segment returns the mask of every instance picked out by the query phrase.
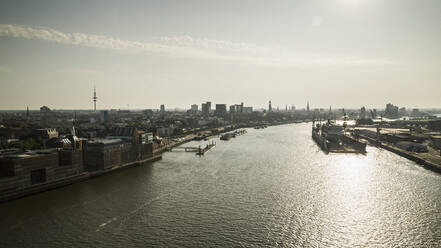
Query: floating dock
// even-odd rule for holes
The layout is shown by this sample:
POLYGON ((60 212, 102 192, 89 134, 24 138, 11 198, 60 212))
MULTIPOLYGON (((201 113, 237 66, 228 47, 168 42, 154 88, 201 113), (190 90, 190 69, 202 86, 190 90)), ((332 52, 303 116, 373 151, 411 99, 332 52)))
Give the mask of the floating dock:
POLYGON ((216 144, 213 140, 213 142, 208 144, 203 148, 202 149, 200 145, 196 154, 197 155, 201 156, 205 154, 206 152, 210 150, 217 145, 216 144))
POLYGON ((330 140, 325 137, 322 131, 322 127, 319 123, 318 126, 312 128, 312 138, 317 144, 321 149, 327 153, 366 153, 366 143, 360 141, 352 137, 345 134, 335 136, 334 140, 330 140))
POLYGON ((170 148, 168 151, 178 151, 191 152, 195 152, 197 156, 198 155, 203 155, 208 151, 214 147, 216 146, 216 142, 212 141, 211 143, 206 144, 206 146, 202 148, 200 145, 198 147, 182 146, 170 148))

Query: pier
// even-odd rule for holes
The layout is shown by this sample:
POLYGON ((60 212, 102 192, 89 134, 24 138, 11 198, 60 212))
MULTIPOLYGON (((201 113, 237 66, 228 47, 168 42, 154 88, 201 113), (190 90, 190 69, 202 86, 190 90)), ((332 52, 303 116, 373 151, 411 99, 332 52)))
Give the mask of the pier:
POLYGON ((197 146, 198 147, 186 146, 171 147, 167 150, 170 151, 178 151, 189 152, 193 152, 200 156, 203 155, 212 148, 216 146, 216 142, 215 141, 211 141, 213 142, 206 144, 206 146, 202 148, 201 145, 197 146))
POLYGON ((202 149, 200 145, 198 148, 198 150, 196 154, 197 155, 201 156, 203 155, 208 151, 217 145, 216 144, 213 140, 212 142, 208 144, 203 148, 202 149))

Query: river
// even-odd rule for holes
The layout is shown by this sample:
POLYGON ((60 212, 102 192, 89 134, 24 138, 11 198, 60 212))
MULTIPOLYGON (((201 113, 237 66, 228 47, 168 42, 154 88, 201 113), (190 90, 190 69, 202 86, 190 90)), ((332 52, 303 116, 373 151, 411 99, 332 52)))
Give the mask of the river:
MULTIPOLYGON (((123 170, 87 181, 5 203, 0 204, 0 246, 5 247, 278 247, 441 247, 441 176, 390 152, 368 146, 366 155, 348 154, 324 154, 312 141, 310 124, 291 124, 256 130, 248 128, 248 133, 228 141, 216 140, 217 146, 200 158, 194 154, 176 151, 165 153, 162 160, 155 163, 123 170)), ((184 146, 190 146, 208 143, 192 141, 184 146)))

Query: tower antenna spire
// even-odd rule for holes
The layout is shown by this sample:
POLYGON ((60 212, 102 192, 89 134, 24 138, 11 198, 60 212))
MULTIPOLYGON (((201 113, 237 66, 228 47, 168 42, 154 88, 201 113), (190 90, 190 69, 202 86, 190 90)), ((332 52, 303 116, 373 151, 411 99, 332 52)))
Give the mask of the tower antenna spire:
POLYGON ((92 97, 94 104, 94 112, 96 112, 96 101, 97 103, 96 88, 94 84, 94 88, 93 99, 92 97))

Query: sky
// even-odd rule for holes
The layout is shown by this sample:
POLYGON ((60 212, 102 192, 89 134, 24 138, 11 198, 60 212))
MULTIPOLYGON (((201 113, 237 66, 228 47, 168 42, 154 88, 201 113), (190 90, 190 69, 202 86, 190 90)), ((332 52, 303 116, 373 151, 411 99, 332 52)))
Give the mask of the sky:
POLYGON ((269 99, 273 106, 305 108, 308 100, 312 107, 383 107, 389 102, 410 108, 441 107, 441 1, 437 0, 252 0, 204 0, 116 1, 112 0, 76 1, 45 0, 31 1, 14 0, 10 1, 1 0, 0 17, 0 109, 37 109, 44 105, 54 109, 91 109, 94 85, 97 91, 97 109, 157 109, 161 103, 168 108, 190 108, 191 104, 206 102, 233 104, 243 102, 246 106, 267 107, 269 99))

